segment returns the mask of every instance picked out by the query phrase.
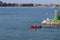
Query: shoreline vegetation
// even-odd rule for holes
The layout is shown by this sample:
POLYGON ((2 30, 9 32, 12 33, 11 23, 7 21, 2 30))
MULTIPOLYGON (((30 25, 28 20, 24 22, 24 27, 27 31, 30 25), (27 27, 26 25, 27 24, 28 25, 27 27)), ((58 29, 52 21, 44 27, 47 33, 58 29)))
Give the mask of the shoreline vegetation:
POLYGON ((0 7, 60 7, 60 4, 42 4, 30 3, 26 4, 28 3, 8 3, 0 1, 0 7))

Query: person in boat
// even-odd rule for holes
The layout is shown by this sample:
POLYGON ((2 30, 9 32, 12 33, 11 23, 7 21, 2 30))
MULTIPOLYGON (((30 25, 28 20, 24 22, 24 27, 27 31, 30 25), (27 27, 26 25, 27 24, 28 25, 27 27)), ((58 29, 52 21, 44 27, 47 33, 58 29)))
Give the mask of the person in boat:
POLYGON ((35 24, 36 25, 30 25, 30 28, 41 28, 43 26, 39 26, 35 24))
POLYGON ((50 20, 48 17, 47 20, 50 20))

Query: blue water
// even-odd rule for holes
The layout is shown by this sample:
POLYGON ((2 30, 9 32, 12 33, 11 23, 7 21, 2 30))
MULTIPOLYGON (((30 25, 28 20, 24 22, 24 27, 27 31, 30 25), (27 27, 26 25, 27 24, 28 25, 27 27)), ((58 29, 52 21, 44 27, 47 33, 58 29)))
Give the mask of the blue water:
POLYGON ((55 27, 51 28, 50 27, 52 26, 45 27, 47 26, 40 28, 42 29, 33 29, 29 28, 29 24, 33 23, 40 24, 42 23, 40 22, 48 17, 51 18, 54 16, 54 8, 43 8, 39 7, 41 8, 37 7, 24 7, 18 8, 20 7, 16 8, 18 7, 8 7, 4 8, 6 7, 1 7, 0 10, 0 40, 60 40, 60 28, 55 27))

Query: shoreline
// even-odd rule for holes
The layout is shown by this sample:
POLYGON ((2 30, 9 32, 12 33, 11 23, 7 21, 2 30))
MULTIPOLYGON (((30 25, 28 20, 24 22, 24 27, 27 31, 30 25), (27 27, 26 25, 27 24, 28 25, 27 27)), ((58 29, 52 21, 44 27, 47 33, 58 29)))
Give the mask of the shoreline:
POLYGON ((8 3, 1 1, 0 2, 0 7, 60 7, 60 4, 41 4, 37 3, 39 4, 35 3, 8 3))
MULTIPOLYGON (((32 7, 34 6, 30 7, 26 6, 27 7, 0 7, 1 8, 55 8, 53 7, 32 7)), ((58 8, 60 8, 59 6, 58 8)))

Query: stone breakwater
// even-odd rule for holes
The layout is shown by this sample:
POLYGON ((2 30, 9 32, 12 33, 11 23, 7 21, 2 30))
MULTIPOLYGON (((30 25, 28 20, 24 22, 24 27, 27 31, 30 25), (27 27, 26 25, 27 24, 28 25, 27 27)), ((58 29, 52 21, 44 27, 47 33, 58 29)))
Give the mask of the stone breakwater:
POLYGON ((60 26, 60 20, 43 20, 41 23, 45 25, 51 25, 60 26))

